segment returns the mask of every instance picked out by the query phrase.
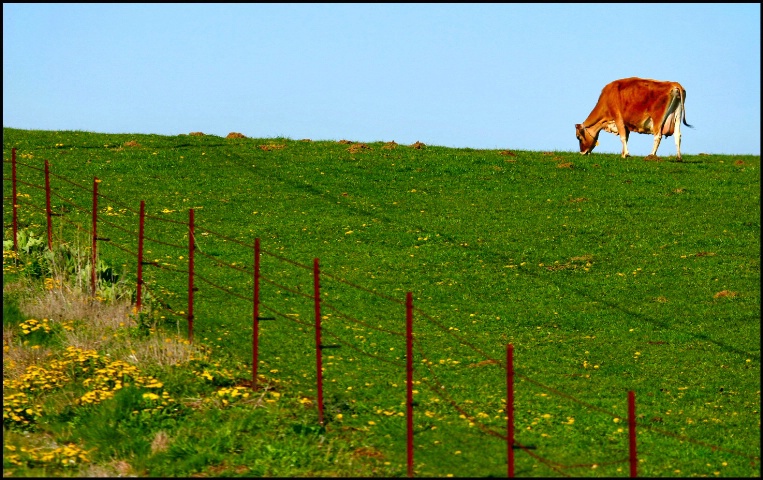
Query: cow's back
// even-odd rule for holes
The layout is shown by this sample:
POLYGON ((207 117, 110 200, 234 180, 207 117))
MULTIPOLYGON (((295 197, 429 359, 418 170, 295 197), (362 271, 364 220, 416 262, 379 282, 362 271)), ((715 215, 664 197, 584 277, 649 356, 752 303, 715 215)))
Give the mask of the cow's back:
MULTIPOLYGON (((664 117, 670 101, 671 92, 675 89, 675 94, 680 94, 679 90, 683 90, 679 83, 631 77, 614 81, 606 85, 602 91, 600 102, 606 103, 606 115, 616 118, 619 114, 623 119, 625 124, 632 130, 641 133, 651 133, 652 127, 659 128, 659 123, 664 117)), ((668 128, 669 133, 663 132, 669 136, 673 129, 671 124, 668 128)))

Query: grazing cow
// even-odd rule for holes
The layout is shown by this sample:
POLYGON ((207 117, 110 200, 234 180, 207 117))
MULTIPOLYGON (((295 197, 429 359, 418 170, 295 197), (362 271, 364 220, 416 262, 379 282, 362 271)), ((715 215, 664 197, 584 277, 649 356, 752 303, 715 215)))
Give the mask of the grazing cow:
POLYGON ((677 149, 677 159, 681 161, 680 144, 681 137, 680 126, 682 121, 687 126, 694 128, 686 122, 684 104, 687 93, 678 82, 660 81, 632 77, 613 81, 604 87, 596 105, 585 121, 575 126, 581 154, 589 154, 598 143, 598 136, 601 130, 619 135, 623 146, 622 153, 623 158, 630 156, 627 147, 629 131, 654 134, 654 145, 650 157, 655 156, 662 136, 674 135, 677 149))

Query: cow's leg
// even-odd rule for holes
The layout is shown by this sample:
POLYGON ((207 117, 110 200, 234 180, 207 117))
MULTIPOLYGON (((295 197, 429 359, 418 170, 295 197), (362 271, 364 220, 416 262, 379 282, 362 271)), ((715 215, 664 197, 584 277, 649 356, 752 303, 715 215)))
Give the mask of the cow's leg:
POLYGON ((681 153, 680 151, 681 133, 680 129, 681 125, 682 113, 682 108, 680 104, 676 110, 675 115, 675 119, 676 124, 674 132, 676 148, 677 148, 677 160, 682 161, 681 153))
POLYGON ((615 120, 615 122, 621 141, 623 147, 622 154, 622 159, 630 156, 627 148, 627 144, 629 132, 625 126, 624 122, 621 118, 615 120))
POLYGON ((662 135, 661 131, 657 131, 659 132, 655 133, 654 140, 653 149, 650 155, 649 156, 651 157, 656 156, 656 153, 660 144, 662 135))

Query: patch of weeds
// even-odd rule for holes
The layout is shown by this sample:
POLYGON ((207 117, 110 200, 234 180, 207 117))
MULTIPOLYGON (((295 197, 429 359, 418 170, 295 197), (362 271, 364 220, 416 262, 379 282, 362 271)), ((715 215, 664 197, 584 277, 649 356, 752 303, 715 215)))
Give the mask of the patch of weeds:
MULTIPOLYGON (((44 288, 48 290, 61 289, 65 284, 83 291, 90 291, 92 279, 92 260, 83 247, 77 247, 67 243, 57 245, 51 251, 41 236, 29 229, 20 229, 18 233, 18 252, 13 251, 13 239, 3 240, 4 260, 4 273, 7 265, 13 265, 14 271, 30 279, 44 278, 44 288)), ((124 299, 134 299, 136 290, 126 284, 124 271, 120 274, 111 266, 99 259, 95 266, 96 289, 95 298, 99 301, 115 302, 124 299)))

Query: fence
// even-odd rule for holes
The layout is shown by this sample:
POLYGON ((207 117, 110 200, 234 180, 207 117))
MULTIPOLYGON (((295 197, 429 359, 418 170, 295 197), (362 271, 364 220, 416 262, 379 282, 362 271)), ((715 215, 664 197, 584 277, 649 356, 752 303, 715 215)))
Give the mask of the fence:
POLYGON ((587 410, 621 420, 619 415, 543 384, 514 370, 514 346, 507 343, 505 362, 493 358, 477 346, 414 305, 412 293, 408 291, 404 301, 348 281, 336 275, 321 272, 319 259, 315 258, 312 265, 306 265, 262 248, 259 236, 251 245, 197 225, 194 208, 190 208, 187 223, 146 214, 145 201, 141 201, 137 211, 99 192, 99 179, 94 177, 92 189, 50 172, 50 164, 45 160, 43 169, 30 164, 17 162, 15 147, 12 151, 11 174, 12 193, 12 215, 13 249, 18 250, 18 209, 23 206, 31 210, 45 211, 48 249, 53 249, 53 217, 69 223, 64 213, 56 215, 50 206, 53 195, 71 209, 90 214, 92 221, 90 229, 72 222, 77 229, 87 233, 91 242, 91 264, 90 293, 95 296, 99 280, 95 266, 98 259, 98 243, 103 242, 122 251, 135 260, 137 274, 136 293, 136 309, 142 309, 147 284, 144 278, 144 266, 150 266, 175 275, 186 275, 188 280, 186 312, 175 310, 159 294, 158 290, 151 292, 163 310, 186 319, 188 340, 194 341, 194 294, 197 290, 195 279, 225 294, 252 303, 252 389, 260 389, 258 367, 260 363, 260 321, 279 319, 313 329, 314 335, 317 422, 324 426, 324 381, 323 350, 346 347, 372 359, 405 371, 406 400, 405 404, 407 474, 414 477, 414 384, 423 384, 434 394, 483 433, 506 443, 507 476, 515 477, 515 450, 519 450, 561 475, 566 476, 569 469, 628 463, 631 478, 638 474, 637 428, 668 437, 759 462, 759 457, 700 441, 637 421, 634 391, 629 391, 627 397, 628 444, 622 446, 623 457, 614 460, 569 464, 559 463, 538 454, 536 446, 521 444, 515 436, 515 377, 550 394, 576 403, 587 410), (506 416, 505 434, 481 421, 465 404, 457 402, 435 372, 424 351, 413 341, 420 336, 414 334, 414 313, 462 347, 469 349, 487 364, 496 364, 505 372, 506 416), (405 314, 405 332, 397 331, 356 318, 327 303, 321 295, 321 279, 327 279, 372 296, 399 309, 400 318, 405 314), (332 314, 347 322, 391 336, 405 338, 405 365, 366 351, 324 328, 322 308, 331 310, 332 314), (221 267, 241 273, 252 279, 252 296, 243 296, 200 275, 195 269, 195 257, 197 253, 221 267), (262 302, 260 287, 261 281, 312 304, 314 322, 308 323, 262 302), (272 260, 312 273, 312 296, 261 273, 261 262, 263 254, 272 260), (197 230, 204 236, 210 235, 251 250, 251 269, 221 260, 199 248, 197 230), (184 271, 158 261, 144 261, 146 241, 188 253, 188 270, 184 271), (138 216, 138 233, 106 219, 103 213, 99 214, 98 204, 101 197, 138 216), (146 220, 169 224, 180 231, 187 231, 188 244, 184 245, 145 236, 146 220), (92 206, 89 210, 54 192, 49 184, 52 177, 92 195, 92 206), (113 239, 97 235, 100 221, 133 238, 137 247, 137 252, 113 239), (17 184, 45 191, 45 209, 22 200, 18 193, 17 184), (44 185, 18 181, 17 165, 44 173, 44 185), (426 373, 414 378, 414 352, 422 358, 426 373), (324 344, 324 334, 328 334, 337 344, 324 344), (273 316, 261 317, 261 308, 269 311, 273 316))

